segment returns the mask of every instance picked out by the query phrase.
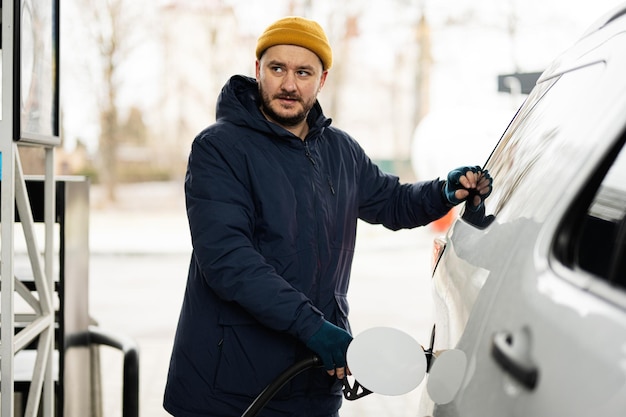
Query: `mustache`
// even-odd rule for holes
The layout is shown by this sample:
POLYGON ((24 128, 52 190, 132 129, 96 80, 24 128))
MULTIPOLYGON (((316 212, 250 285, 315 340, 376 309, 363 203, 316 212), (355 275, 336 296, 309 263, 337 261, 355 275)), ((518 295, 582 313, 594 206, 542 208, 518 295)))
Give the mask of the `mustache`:
POLYGON ((298 95, 291 94, 287 93, 280 93, 282 94, 277 94, 272 97, 275 99, 285 99, 292 100, 301 101, 301 97, 298 95))

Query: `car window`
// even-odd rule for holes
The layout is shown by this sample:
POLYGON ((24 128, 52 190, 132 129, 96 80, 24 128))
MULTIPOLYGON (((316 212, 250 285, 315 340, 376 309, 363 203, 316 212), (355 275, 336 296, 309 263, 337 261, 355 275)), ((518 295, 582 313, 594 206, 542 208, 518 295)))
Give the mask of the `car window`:
POLYGON ((587 100, 586 95, 593 94, 599 80, 603 78, 605 67, 601 62, 568 73, 558 78, 537 85, 505 132, 486 165, 493 179, 494 185, 492 195, 485 201, 485 212, 482 217, 465 210, 462 218, 478 227, 489 225, 493 218, 502 223, 522 218, 530 219, 538 223, 544 222, 561 195, 559 191, 569 186, 569 180, 577 175, 578 167, 595 146, 593 136, 595 127, 588 122, 599 118, 605 109, 587 100))
POLYGON ((571 233, 577 240, 574 245, 570 245, 574 253, 570 258, 574 260, 576 266, 608 282, 612 285, 626 289, 626 247, 624 243, 626 227, 626 150, 622 148, 603 180, 597 191, 580 224, 580 231, 571 233))

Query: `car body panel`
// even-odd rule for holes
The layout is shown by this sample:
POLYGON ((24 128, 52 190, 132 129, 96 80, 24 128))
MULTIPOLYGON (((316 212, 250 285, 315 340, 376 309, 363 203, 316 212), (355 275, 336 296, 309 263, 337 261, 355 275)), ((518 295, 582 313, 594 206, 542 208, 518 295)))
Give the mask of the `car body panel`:
POLYGON ((623 290, 612 288, 590 274, 563 266, 553 252, 559 228, 572 206, 606 158, 619 151, 615 144, 623 139, 626 122, 626 16, 622 14, 612 22, 588 34, 556 60, 545 72, 506 130, 485 166, 494 178, 494 191, 485 204, 485 213, 477 216, 466 211, 451 227, 446 238, 447 244, 433 275, 436 325, 434 352, 460 348, 468 358, 461 388, 449 404, 427 404, 419 415, 450 416, 622 416, 626 414, 626 297, 623 290), (537 371, 536 383, 529 385, 496 358, 498 352, 506 356, 512 353, 500 351, 496 339, 503 333, 512 346, 519 347, 522 363, 537 371), (606 287, 604 292, 591 290, 596 287, 606 287))

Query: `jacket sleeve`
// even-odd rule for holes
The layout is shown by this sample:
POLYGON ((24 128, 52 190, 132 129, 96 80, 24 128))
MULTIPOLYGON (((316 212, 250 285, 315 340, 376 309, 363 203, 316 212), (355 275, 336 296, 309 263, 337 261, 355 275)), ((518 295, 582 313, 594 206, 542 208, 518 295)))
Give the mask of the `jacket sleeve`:
POLYGON ((360 148, 357 154, 359 178, 359 216, 362 220, 375 224, 381 224, 392 230, 422 226, 442 217, 450 210, 444 199, 442 191, 444 181, 439 179, 401 184, 398 177, 381 171, 360 148))
POLYGON ((223 300, 236 303, 262 324, 276 330, 289 333, 305 342, 323 324, 322 314, 306 296, 283 279, 255 248, 253 242, 253 233, 255 225, 254 205, 246 175, 246 165, 243 156, 230 144, 216 138, 208 138, 204 135, 197 138, 192 145, 185 182, 187 211, 195 259, 208 286, 223 300))

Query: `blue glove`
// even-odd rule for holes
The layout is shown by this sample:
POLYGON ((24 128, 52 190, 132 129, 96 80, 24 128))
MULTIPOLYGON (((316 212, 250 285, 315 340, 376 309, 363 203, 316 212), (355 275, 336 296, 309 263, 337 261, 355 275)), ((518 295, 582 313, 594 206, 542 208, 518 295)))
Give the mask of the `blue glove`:
POLYGON ((487 180, 489 185, 489 190, 485 194, 481 194, 476 190, 471 190, 469 195, 467 199, 466 207, 471 211, 476 212, 482 208, 484 201, 491 193, 493 189, 492 184, 493 184, 493 180, 489 173, 486 169, 481 171, 479 168, 481 172, 483 180, 481 181, 487 180), (474 205, 476 195, 480 198, 478 204, 474 205))
POLYGON ((321 359, 326 370, 333 370, 337 368, 341 368, 346 367, 346 354, 348 346, 352 340, 352 336, 344 330, 334 325, 327 321, 325 321, 320 329, 312 335, 310 339, 306 342, 306 346, 317 354, 321 359))
POLYGON ((448 173, 447 180, 444 186, 443 193, 446 200, 452 205, 457 205, 466 199, 459 199, 455 196, 455 192, 460 189, 466 189, 459 181, 462 175, 463 176, 469 171, 476 173, 482 169, 478 166, 465 166, 453 170, 448 173))

